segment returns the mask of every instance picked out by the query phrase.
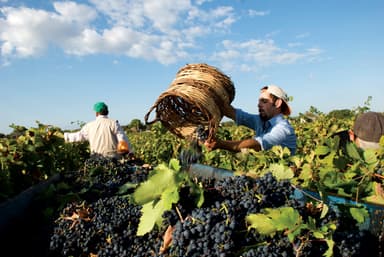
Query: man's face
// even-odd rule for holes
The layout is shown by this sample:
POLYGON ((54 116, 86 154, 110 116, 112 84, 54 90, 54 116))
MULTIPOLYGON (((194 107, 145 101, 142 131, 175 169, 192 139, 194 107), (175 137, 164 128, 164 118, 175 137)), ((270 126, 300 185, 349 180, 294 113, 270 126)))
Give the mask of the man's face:
POLYGON ((364 149, 379 149, 380 147, 379 143, 377 142, 369 142, 361 140, 353 131, 354 130, 349 130, 349 137, 350 141, 355 143, 357 147, 364 149))
POLYGON ((277 108, 276 108, 273 100, 271 95, 265 90, 262 90, 262 91, 259 97, 258 107, 259 111, 259 114, 262 120, 268 120, 275 116, 277 112, 277 108))

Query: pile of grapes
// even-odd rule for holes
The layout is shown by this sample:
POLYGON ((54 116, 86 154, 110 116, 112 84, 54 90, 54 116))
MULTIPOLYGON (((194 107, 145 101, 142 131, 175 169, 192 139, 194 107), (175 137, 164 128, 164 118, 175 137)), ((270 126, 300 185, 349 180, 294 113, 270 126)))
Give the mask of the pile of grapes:
POLYGON ((314 206, 297 200, 293 197, 294 189, 288 181, 278 180, 270 173, 256 179, 243 176, 227 177, 219 180, 203 178, 193 178, 204 187, 205 201, 200 208, 196 207, 188 189, 183 187, 180 192, 180 200, 172 209, 163 213, 163 224, 153 228, 151 232, 141 236, 136 235, 142 207, 133 203, 130 197, 132 191, 120 189, 128 183, 137 184, 145 181, 151 170, 140 168, 136 165, 101 159, 91 159, 84 164, 84 171, 67 177, 75 187, 86 189, 81 200, 70 202, 64 207, 55 221, 50 239, 49 256, 91 256, 95 257, 114 256, 122 257, 127 256, 147 257, 152 256, 166 257, 173 256, 220 256, 241 256, 245 257, 256 256, 293 256, 323 256, 328 249, 327 243, 307 231, 302 231, 293 242, 288 239, 286 231, 278 232, 271 236, 263 235, 247 227, 246 215, 260 213, 266 208, 291 207, 298 211, 305 221, 315 220, 317 228, 324 224, 334 224, 337 228, 332 235, 334 243, 333 256, 339 257, 368 256, 382 256, 382 242, 367 230, 360 230, 353 218, 331 208, 323 218, 314 206))

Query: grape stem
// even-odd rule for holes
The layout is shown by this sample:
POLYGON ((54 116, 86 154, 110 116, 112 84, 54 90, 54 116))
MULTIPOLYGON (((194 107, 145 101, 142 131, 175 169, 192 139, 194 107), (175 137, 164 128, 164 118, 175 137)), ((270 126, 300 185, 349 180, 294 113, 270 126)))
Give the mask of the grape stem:
POLYGON ((184 222, 184 220, 182 216, 178 207, 176 205, 176 211, 179 217, 181 222, 184 222))

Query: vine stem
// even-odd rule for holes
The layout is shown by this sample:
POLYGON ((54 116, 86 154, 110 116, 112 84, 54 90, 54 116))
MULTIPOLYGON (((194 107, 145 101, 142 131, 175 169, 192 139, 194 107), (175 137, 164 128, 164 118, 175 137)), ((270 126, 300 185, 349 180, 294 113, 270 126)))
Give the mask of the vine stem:
POLYGON ((319 202, 323 203, 323 202, 322 200, 315 197, 310 194, 299 188, 294 185, 291 185, 293 188, 299 191, 305 195, 313 199, 314 200, 318 201, 319 202))
POLYGON ((182 223, 183 221, 184 223, 184 220, 178 207, 176 205, 176 211, 182 223))

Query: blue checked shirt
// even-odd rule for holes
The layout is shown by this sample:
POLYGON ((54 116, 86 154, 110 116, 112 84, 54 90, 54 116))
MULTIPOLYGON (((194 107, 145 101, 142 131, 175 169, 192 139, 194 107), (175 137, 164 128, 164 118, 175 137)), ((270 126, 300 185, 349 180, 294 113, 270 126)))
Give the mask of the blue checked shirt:
POLYGON ((275 145, 281 145, 282 147, 286 147, 291 151, 291 155, 295 154, 297 145, 296 140, 296 136, 293 128, 286 118, 284 118, 282 114, 276 116, 265 122, 262 120, 258 114, 251 114, 244 111, 240 109, 236 109, 236 121, 235 121, 237 125, 243 125, 254 130, 256 134, 255 139, 260 143, 262 150, 267 150, 271 148, 275 145))

